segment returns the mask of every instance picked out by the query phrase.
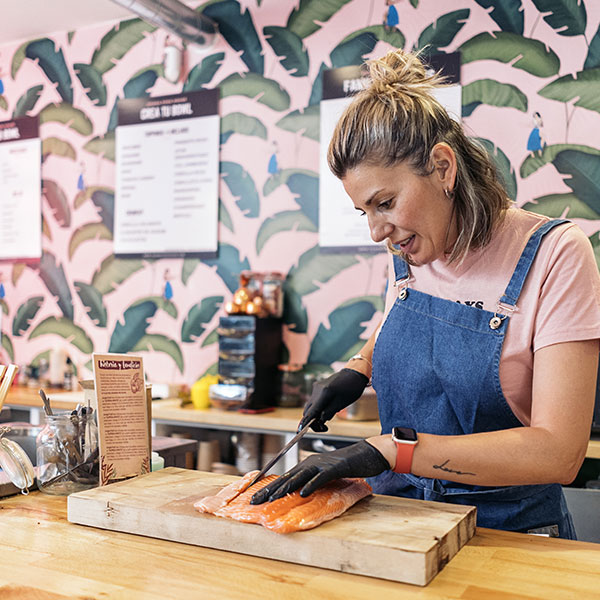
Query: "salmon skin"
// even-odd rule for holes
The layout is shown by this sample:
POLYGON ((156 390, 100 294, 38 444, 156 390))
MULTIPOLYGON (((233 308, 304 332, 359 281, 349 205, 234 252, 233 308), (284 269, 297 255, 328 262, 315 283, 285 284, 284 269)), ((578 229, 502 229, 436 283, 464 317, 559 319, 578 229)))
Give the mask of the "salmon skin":
POLYGON ((207 496, 194 503, 194 508, 200 512, 209 513, 225 518, 229 518, 243 522, 259 524, 278 533, 289 533, 313 528, 340 515, 361 499, 371 494, 373 490, 364 479, 341 479, 330 482, 304 499, 297 491, 276 500, 257 505, 251 505, 250 501, 254 493, 276 479, 277 475, 266 476, 251 487, 247 487, 259 471, 253 471, 248 473, 240 480, 225 487, 215 496, 207 496))

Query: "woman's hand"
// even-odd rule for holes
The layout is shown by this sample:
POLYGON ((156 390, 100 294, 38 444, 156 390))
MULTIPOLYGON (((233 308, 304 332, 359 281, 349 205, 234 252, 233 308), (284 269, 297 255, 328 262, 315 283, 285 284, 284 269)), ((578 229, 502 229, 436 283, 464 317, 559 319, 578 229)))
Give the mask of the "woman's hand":
POLYGON ((364 440, 338 450, 312 455, 294 467, 286 473, 254 494, 250 503, 254 505, 278 499, 300 488, 300 496, 305 497, 332 480, 348 477, 369 477, 377 475, 390 468, 389 461, 373 446, 364 440))
POLYGON ((310 400, 306 404, 298 429, 299 430, 314 418, 318 419, 310 426, 314 431, 323 432, 329 429, 324 423, 329 420, 339 411, 353 403, 361 396, 369 381, 367 376, 355 370, 348 368, 344 368, 325 379, 314 384, 310 400))

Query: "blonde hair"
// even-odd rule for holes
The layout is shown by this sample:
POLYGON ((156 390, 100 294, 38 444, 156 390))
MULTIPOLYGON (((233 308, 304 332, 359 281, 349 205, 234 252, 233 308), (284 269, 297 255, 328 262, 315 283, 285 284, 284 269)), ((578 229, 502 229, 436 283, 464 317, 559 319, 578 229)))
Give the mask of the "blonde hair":
MULTIPOLYGON (((469 250, 485 246, 491 239, 493 228, 501 221, 510 202, 493 162, 484 148, 466 135, 461 125, 451 117, 432 93, 446 83, 439 73, 429 72, 418 55, 395 49, 380 59, 367 62, 371 82, 369 86, 357 94, 338 121, 329 145, 327 158, 330 169, 340 180, 349 171, 363 163, 390 166, 406 161, 418 175, 427 176, 432 173, 431 152, 436 144, 444 142, 454 151, 457 162, 456 188, 449 190, 458 229, 458 237, 449 256, 449 261, 462 261, 469 250)), ((392 246, 388 239, 388 248, 393 252, 404 256, 402 252, 392 246)))

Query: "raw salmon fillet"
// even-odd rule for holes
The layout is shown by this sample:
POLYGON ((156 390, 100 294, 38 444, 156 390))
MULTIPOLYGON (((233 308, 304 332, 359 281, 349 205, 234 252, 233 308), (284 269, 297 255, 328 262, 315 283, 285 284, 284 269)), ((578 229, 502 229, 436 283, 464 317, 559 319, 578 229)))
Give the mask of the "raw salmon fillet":
POLYGON ((248 485, 258 472, 254 471, 247 474, 240 480, 225 487, 215 496, 209 496, 201 499, 194 504, 196 510, 213 514, 217 516, 249 523, 257 523, 278 533, 287 533, 313 528, 340 515, 361 499, 371 494, 372 490, 364 479, 342 479, 330 482, 306 498, 302 498, 298 490, 280 499, 258 505, 250 505, 250 499, 254 493, 276 479, 278 475, 268 475, 244 491, 244 485, 248 485), (239 490, 243 491, 237 496, 239 490))

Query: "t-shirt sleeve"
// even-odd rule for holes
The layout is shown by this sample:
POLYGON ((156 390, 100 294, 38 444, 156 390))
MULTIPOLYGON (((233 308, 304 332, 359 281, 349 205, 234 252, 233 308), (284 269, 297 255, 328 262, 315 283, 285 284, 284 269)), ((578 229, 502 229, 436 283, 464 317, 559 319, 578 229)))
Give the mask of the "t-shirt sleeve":
POLYGON ((565 227, 561 227, 549 234, 554 242, 547 245, 549 252, 544 258, 547 262, 544 279, 541 283, 539 300, 535 323, 533 342, 533 351, 552 344, 600 338, 600 277, 592 245, 582 230, 576 224, 565 227))

